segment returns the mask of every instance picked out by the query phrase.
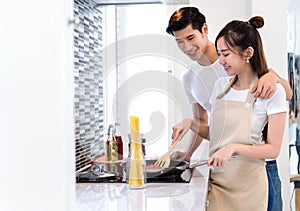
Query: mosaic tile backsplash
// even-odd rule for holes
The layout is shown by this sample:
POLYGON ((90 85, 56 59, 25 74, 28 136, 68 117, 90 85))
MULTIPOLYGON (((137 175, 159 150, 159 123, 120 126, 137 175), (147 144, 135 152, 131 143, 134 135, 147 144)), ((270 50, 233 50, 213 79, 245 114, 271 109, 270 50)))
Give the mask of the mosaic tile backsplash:
POLYGON ((74 16, 80 18, 80 23, 74 26, 74 78, 75 87, 74 106, 75 130, 76 152, 76 171, 89 163, 90 159, 96 157, 104 152, 103 131, 103 97, 102 68, 102 58, 101 54, 102 42, 102 14, 100 10, 96 8, 94 3, 92 1, 84 0, 74 0, 74 16))

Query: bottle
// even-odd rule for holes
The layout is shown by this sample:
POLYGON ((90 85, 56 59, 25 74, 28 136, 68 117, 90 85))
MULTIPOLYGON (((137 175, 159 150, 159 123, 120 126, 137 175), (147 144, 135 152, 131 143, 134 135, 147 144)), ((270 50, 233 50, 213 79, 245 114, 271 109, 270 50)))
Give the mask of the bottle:
POLYGON ((141 137, 142 143, 142 151, 144 155, 145 157, 146 155, 146 151, 145 147, 146 139, 141 137))
POLYGON ((122 136, 118 133, 117 126, 120 126, 120 123, 115 123, 114 135, 116 142, 117 140, 118 148, 118 160, 122 160, 123 158, 123 145, 122 136))
MULTIPOLYGON (((118 159, 118 145, 113 134, 114 132, 114 126, 111 124, 110 123, 108 130, 106 144, 106 160, 109 161, 117 161, 118 159)), ((116 172, 119 169, 115 168, 118 166, 116 165, 107 163, 107 170, 110 171, 116 172)))

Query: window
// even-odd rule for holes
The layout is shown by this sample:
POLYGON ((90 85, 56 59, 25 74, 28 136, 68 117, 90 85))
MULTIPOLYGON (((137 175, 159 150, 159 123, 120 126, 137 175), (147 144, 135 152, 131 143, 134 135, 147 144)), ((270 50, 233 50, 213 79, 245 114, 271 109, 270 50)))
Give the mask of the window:
MULTIPOLYGON (((129 129, 129 115, 134 115, 140 117, 140 131, 146 140, 147 155, 152 156, 159 155, 165 153, 169 145, 171 128, 175 121, 179 121, 182 117, 176 119, 174 112, 177 101, 175 94, 182 93, 183 91, 180 80, 180 76, 185 67, 185 63, 183 60, 179 61, 174 59, 174 50, 175 48, 180 56, 175 59, 182 58, 183 54, 178 51, 174 38, 167 34, 165 30, 169 18, 170 12, 174 10, 174 6, 158 5, 131 5, 129 6, 109 6, 105 7, 105 14, 104 47, 106 54, 104 54, 104 65, 106 72, 104 81, 104 85, 107 95, 105 98, 105 111, 107 111, 105 118, 105 125, 116 122, 121 123, 119 129, 123 138, 124 146, 124 154, 126 157, 129 129), (179 86, 175 93, 173 85, 175 80, 179 86)), ((187 100, 183 94, 181 101, 187 100)))

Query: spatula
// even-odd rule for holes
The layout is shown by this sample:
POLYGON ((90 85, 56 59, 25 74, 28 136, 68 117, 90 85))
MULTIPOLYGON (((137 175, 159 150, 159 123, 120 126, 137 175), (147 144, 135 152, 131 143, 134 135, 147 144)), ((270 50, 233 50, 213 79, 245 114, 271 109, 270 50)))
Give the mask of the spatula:
POLYGON ((170 164, 170 155, 172 151, 178 142, 179 140, 179 138, 177 138, 171 145, 168 150, 167 153, 166 153, 159 158, 154 164, 154 166, 158 166, 162 168, 168 168, 170 164))

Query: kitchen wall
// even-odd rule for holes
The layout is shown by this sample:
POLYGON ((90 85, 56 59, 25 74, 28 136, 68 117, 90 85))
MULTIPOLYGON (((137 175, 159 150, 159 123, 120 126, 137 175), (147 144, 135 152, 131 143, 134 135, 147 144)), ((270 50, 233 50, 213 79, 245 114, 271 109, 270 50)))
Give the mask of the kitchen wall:
POLYGON ((0 94, 1 98, 0 109, 0 164, 1 168, 0 181, 0 210, 11 211, 21 210, 28 211, 66 211, 75 210, 75 156, 73 102, 74 93, 73 72, 73 25, 68 22, 73 19, 73 0, 54 0, 48 3, 37 0, 29 0, 27 1, 2 1, 0 9, 0 23, 1 27, 0 38, 0 94))
POLYGON ((74 0, 74 16, 79 18, 80 22, 74 25, 74 109, 76 156, 76 170, 85 167, 91 160, 104 153, 104 125, 104 115, 103 111, 104 107, 103 92, 103 69, 102 48, 103 44, 102 40, 103 28, 103 15, 100 8, 96 7, 95 2, 84 0, 74 0))
POLYGON ((298 38, 300 33, 300 29, 299 25, 300 21, 300 2, 296 0, 289 0, 288 9, 288 51, 297 55, 300 55, 300 41, 298 38))

